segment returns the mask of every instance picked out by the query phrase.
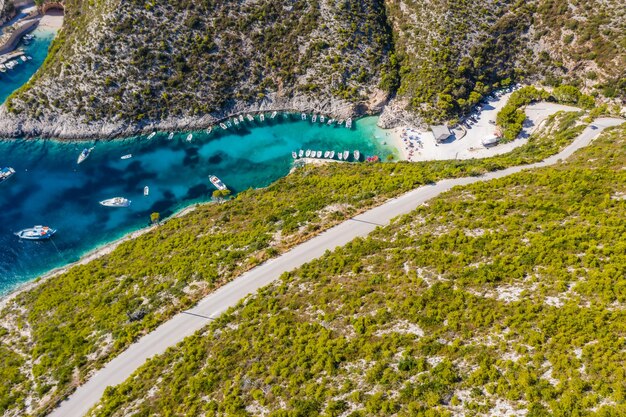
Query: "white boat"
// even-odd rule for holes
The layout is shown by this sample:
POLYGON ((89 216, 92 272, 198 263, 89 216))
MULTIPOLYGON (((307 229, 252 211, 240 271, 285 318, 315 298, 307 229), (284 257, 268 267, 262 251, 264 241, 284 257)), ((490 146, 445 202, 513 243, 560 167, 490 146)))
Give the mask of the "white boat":
POLYGON ((298 154, 299 158, 302 158, 304 154, 304 151, 301 149, 298 154))
POLYGON ((324 152, 324 158, 329 158, 330 153, 331 152, 327 150, 327 151, 324 152))
POLYGON ((320 123, 324 123, 325 121, 325 117, 322 115, 320 115, 320 123))
POLYGON ((315 114, 314 113, 312 117, 312 121, 314 124, 317 120, 317 115, 315 114))
POLYGON ((239 124, 239 120, 236 118, 233 120, 235 125, 238 126, 239 124))
POLYGON ((343 159, 347 161, 349 157, 349 150, 348 152, 347 150, 343 152, 343 159))
POLYGON ((228 127, 232 127, 232 124, 230 120, 229 120, 226 122, 227 126, 228 127))
POLYGON ((335 120, 334 119, 330 119, 327 121, 327 125, 331 125, 333 124, 335 120))
POLYGON ((307 149, 305 153, 305 155, 308 159, 311 155, 311 150, 309 150, 307 149))
POLYGON ((226 190, 227 188, 225 184, 217 177, 214 175, 210 175, 209 178, 210 182, 219 190, 226 190))
POLYGON ((357 150, 355 150, 353 154, 354 159, 355 161, 359 161, 360 159, 360 152, 357 150))
POLYGON ((271 117, 269 118, 274 119, 276 117, 277 113, 277 111, 274 111, 271 115, 271 117))
POLYGON ((329 159, 330 157, 330 159, 334 159, 335 153, 335 151, 330 151, 329 159))
POLYGON ((115 197, 113 198, 108 199, 98 202, 102 205, 108 207, 128 207, 131 205, 131 201, 123 197, 115 197))
POLYGON ((147 186, 145 186, 143 192, 144 196, 148 196, 149 194, 149 187, 147 186))
POLYGON ((167 139, 170 140, 172 140, 174 136, 174 132, 170 132, 167 139))
POLYGON ((301 116, 301 120, 306 120, 307 118, 307 117, 305 113, 302 113, 301 116))
POLYGON ((193 133, 192 135, 191 133, 187 135, 186 140, 187 142, 191 142, 193 138, 193 133))
POLYGON ((213 128, 212 126, 209 126, 206 131, 207 134, 210 134, 212 132, 213 128))
POLYGON ((239 115, 239 121, 243 122, 244 120, 244 119, 243 115, 239 115))
POLYGON ((249 122, 253 122, 254 120, 254 118, 249 114, 246 116, 249 122))
POLYGON ((56 232, 56 229, 52 229, 46 226, 38 225, 28 229, 24 229, 14 234, 22 239, 31 240, 43 240, 51 238, 56 232))
POLYGON ((261 122, 264 122, 265 120, 265 116, 262 112, 259 117, 261 122))
POLYGON ((220 123, 220 127, 224 130, 226 130, 228 128, 224 123, 220 123))
POLYGON ((341 126, 343 124, 344 120, 342 119, 338 121, 338 125, 341 126))
POLYGON ((297 159, 298 157, 296 152, 294 151, 292 151, 292 155, 293 159, 297 159))
POLYGON ((121 156, 120 159, 124 160, 132 158, 132 154, 128 154, 121 156))
POLYGON ((339 160, 343 160, 343 153, 340 151, 338 151, 337 154, 339 160))
POLYGON ((25 62, 29 59, 25 56, 23 55, 20 57, 23 62, 25 62))
POLYGON ((322 154, 322 151, 317 151, 316 156, 317 158, 321 158, 322 154))
POLYGON ((0 170, 0 183, 1 183, 7 180, 12 176, 15 174, 15 170, 11 167, 5 167, 0 170))
POLYGON ((350 118, 349 117, 346 121, 346 126, 347 128, 351 128, 352 126, 352 119, 350 118))
POLYGON ((156 132, 152 132, 147 138, 147 140, 151 140, 156 134, 156 132))
POLYGON ((77 159, 77 164, 81 164, 84 160, 88 158, 91 152, 94 148, 95 147, 90 147, 92 148, 85 148, 80 154, 77 159))

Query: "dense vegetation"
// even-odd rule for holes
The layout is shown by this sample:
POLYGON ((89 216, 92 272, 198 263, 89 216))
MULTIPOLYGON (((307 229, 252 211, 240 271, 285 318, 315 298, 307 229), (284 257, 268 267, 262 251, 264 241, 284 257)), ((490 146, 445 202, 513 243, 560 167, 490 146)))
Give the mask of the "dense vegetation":
POLYGON ((588 93, 614 98, 626 98, 626 80, 622 70, 626 64, 625 13, 617 0, 452 1, 436 0, 293 0, 244 2, 207 0, 127 1, 106 1, 66 0, 66 26, 52 46, 50 57, 36 77, 7 101, 8 120, 24 120, 44 126, 79 122, 99 132, 98 125, 140 126, 159 121, 167 128, 179 120, 207 125, 230 112, 272 108, 286 108, 342 114, 341 118, 352 112, 377 112, 387 97, 395 97, 408 114, 427 122, 453 120, 469 111, 489 92, 516 81, 543 81, 551 87, 569 83, 588 93))
POLYGON ((283 276, 282 281, 247 299, 199 333, 139 369, 133 377, 119 387, 108 389, 101 404, 90 413, 95 416, 155 415, 304 416, 448 416, 452 415, 609 416, 626 414, 624 390, 626 299, 623 282, 626 266, 626 132, 625 126, 604 136, 566 162, 553 167, 521 173, 493 181, 456 188, 390 225, 283 276))
POLYGON ((555 153, 571 141, 583 128, 577 124, 578 114, 568 113, 552 119, 544 131, 530 139, 529 143, 506 155, 480 160, 385 164, 333 164, 317 168, 303 168, 263 190, 250 190, 225 203, 200 206, 186 216, 170 220, 146 234, 122 244, 110 254, 84 265, 78 266, 18 296, 1 313, 0 349, 17 353, 5 356, 0 368, 6 391, 0 390, 0 411, 12 416, 45 408, 85 379, 89 374, 136 339, 178 311, 189 306, 196 300, 246 270, 322 230, 390 197, 442 178, 475 175, 509 166, 535 162, 555 153))

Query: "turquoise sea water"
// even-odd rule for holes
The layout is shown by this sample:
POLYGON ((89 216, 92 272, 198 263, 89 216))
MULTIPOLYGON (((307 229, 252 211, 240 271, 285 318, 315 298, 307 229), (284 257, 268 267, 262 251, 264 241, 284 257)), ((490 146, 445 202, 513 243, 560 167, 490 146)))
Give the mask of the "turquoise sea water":
POLYGON ((236 193, 249 188, 263 187, 288 173, 293 163, 291 151, 301 149, 332 150, 360 150, 364 156, 377 154, 383 159, 397 150, 385 145, 386 134, 376 127, 376 116, 358 120, 352 130, 301 121, 298 114, 288 118, 280 115, 273 121, 248 123, 227 133, 218 128, 215 133, 195 132, 192 143, 185 140, 187 133, 176 134, 171 142, 163 132, 148 141, 145 136, 105 142, 72 143, 44 140, 18 140, 0 141, 0 166, 14 167, 17 174, 0 185, 0 293, 5 293, 16 286, 53 268, 77 260, 82 255, 98 246, 116 239, 129 232, 148 225, 150 213, 160 212, 162 218, 195 202, 208 201, 214 189, 207 176, 214 173, 236 193), (36 242, 19 240, 13 233, 21 229, 40 224, 56 228, 58 232, 51 241, 36 242), (98 201, 117 196, 123 196, 133 201, 129 208, 109 208, 99 205, 98 201), (78 155, 85 146, 95 146, 91 156, 80 165, 75 164, 78 155), (143 197, 143 187, 150 186, 150 196, 143 197), (132 159, 120 160, 124 154, 133 154, 132 159))
POLYGON ((15 90, 27 82, 33 74, 34 74, 44 61, 47 55, 49 47, 55 35, 55 31, 40 29, 36 29, 31 33, 36 36, 29 45, 20 44, 18 48, 23 49, 26 54, 32 57, 32 60, 23 63, 21 59, 16 60, 20 63, 12 70, 8 70, 4 73, 0 73, 0 102, 4 102, 9 95, 15 90))

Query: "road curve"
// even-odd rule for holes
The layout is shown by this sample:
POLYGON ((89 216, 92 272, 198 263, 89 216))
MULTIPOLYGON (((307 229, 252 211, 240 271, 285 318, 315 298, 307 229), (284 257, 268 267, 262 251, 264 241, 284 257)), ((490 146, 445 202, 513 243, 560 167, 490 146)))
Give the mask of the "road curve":
POLYGON ((194 307, 175 316, 130 346, 123 352, 108 363, 70 396, 59 404, 50 415, 56 417, 81 417, 94 405, 98 402, 107 386, 120 384, 148 359, 163 352, 204 327, 208 320, 216 317, 248 295, 278 279, 282 273, 292 270, 323 255, 325 252, 344 245, 357 237, 365 236, 377 227, 389 224, 391 219, 410 212, 425 202, 454 187, 503 177, 524 170, 552 165, 571 156, 577 150, 586 146, 606 128, 624 123, 624 120, 604 118, 597 120, 583 131, 574 141, 559 153, 535 164, 513 167, 479 176, 443 180, 435 184, 423 186, 391 200, 342 223, 299 245, 287 252, 247 272, 205 297, 194 307))

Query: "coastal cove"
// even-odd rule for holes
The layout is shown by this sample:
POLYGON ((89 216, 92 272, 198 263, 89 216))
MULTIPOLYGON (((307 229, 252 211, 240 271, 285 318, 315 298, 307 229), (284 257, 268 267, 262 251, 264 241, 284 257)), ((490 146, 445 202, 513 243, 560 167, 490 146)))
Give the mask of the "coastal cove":
POLYGON ((110 141, 62 142, 51 140, 0 140, 0 165, 14 167, 16 174, 0 186, 0 295, 6 294, 22 284, 50 270, 76 261, 82 256, 96 248, 149 225, 151 212, 159 212, 162 219, 168 217, 188 206, 209 201, 214 188, 206 178, 213 173, 222 179, 234 193, 248 189, 264 187, 288 174, 293 165, 292 152, 301 149, 361 151, 363 156, 377 155, 383 160, 389 155, 397 156, 397 150, 386 144, 386 133, 376 126, 377 117, 360 119, 353 129, 327 126, 299 120, 297 116, 280 115, 273 121, 247 123, 232 131, 194 132, 192 142, 186 140, 187 132, 175 134, 171 141, 166 133, 158 133, 151 141, 144 137, 134 137, 110 141), (20 241, 13 233, 36 224, 44 224, 59 230, 53 239, 47 242, 20 241), (133 201, 129 208, 107 208, 99 205, 98 201, 115 196, 123 196, 133 201), (86 146, 96 146, 87 160, 78 166, 75 159, 86 146), (149 196, 143 196, 143 186, 150 186, 149 196), (131 153, 133 158, 119 159, 131 153))

